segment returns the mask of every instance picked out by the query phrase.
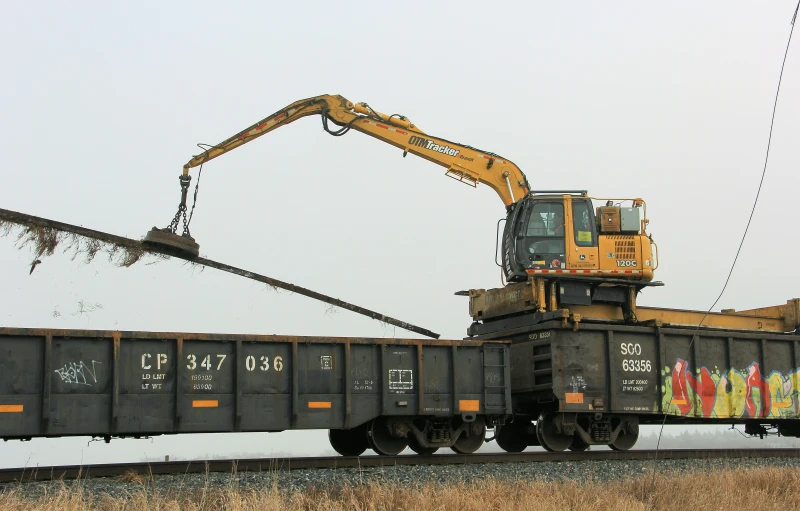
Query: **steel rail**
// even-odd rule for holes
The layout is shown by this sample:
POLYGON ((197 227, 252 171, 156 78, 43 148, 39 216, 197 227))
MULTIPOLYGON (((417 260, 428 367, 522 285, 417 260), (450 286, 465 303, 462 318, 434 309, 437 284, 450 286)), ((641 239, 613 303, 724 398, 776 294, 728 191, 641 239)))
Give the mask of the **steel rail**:
POLYGON ((370 468, 423 465, 459 465, 483 463, 597 461, 635 461, 658 460, 770 458, 800 458, 800 449, 688 449, 616 451, 489 453, 465 455, 460 454, 377 456, 345 457, 338 456, 316 457, 240 459, 127 463, 36 467, 0 469, 0 483, 26 482, 114 477, 130 474, 137 474, 147 476, 218 472, 227 473, 239 473, 283 470, 357 468, 370 468))
POLYGON ((38 227, 72 234, 86 238, 93 239, 113 245, 142 252, 146 252, 174 257, 196 264, 213 268, 264 283, 271 286, 287 290, 388 324, 432 338, 437 339, 441 336, 432 331, 397 319, 306 288, 206 258, 202 257, 192 257, 165 249, 136 240, 58 221, 0 208, 0 222, 7 222, 19 225, 23 227, 38 227))

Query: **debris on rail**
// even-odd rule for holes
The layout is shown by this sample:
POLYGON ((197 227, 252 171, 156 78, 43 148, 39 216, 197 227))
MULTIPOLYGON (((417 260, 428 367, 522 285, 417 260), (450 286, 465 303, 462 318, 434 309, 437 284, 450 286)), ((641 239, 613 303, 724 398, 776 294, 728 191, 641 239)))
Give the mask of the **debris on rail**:
POLYGON ((58 247, 63 247, 63 253, 72 253, 73 259, 81 254, 87 263, 92 261, 99 253, 104 253, 116 266, 129 267, 148 255, 163 259, 174 257, 199 265, 213 268, 260 282, 272 287, 286 290, 344 309, 360 314, 390 325, 436 339, 440 337, 437 333, 394 318, 309 289, 203 257, 192 257, 155 245, 144 244, 141 240, 136 240, 57 221, 0 208, 0 238, 15 234, 18 248, 31 247, 35 261, 30 272, 41 258, 53 255, 58 247))
MULTIPOLYGON (((79 256, 83 257, 84 262, 88 264, 100 253, 106 254, 111 262, 120 267, 128 267, 138 262, 147 252, 140 243, 127 245, 120 244, 118 240, 94 238, 88 235, 72 232, 47 225, 49 223, 58 223, 35 217, 31 217, 6 210, 0 210, 0 237, 16 236, 17 247, 21 249, 30 247, 35 259, 39 264, 41 258, 54 255, 56 248, 61 247, 63 253, 70 253, 73 260, 79 256)), ((165 255, 151 252, 152 255, 162 259, 169 258, 165 255)))

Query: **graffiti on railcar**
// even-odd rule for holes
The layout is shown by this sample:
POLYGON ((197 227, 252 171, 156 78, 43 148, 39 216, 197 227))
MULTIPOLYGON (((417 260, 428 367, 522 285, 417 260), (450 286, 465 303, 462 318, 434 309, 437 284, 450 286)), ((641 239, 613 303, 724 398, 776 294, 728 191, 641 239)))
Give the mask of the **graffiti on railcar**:
POLYGON ((718 418, 800 418, 800 368, 784 373, 774 371, 765 376, 757 362, 744 369, 733 368, 721 371, 716 367, 712 370, 707 367, 702 367, 692 372, 686 360, 678 359, 672 368, 667 367, 662 370, 664 384, 662 388, 662 409, 669 414, 691 417, 718 418))
POLYGON ((62 382, 72 385, 83 385, 90 386, 97 382, 97 365, 103 363, 92 359, 91 364, 91 368, 82 361, 66 363, 63 367, 53 371, 61 377, 62 382))

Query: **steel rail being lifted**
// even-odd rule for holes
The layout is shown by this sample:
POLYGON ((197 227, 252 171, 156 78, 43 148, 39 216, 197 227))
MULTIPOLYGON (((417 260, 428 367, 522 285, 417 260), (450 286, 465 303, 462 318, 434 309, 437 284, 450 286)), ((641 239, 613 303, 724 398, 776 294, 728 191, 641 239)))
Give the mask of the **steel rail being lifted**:
POLYGON ((436 339, 441 336, 437 333, 351 303, 296 285, 203 257, 192 257, 179 250, 172 250, 162 245, 148 244, 141 241, 36 216, 0 208, 0 222, 6 222, 28 228, 32 227, 48 229, 59 232, 67 233, 106 243, 139 253, 144 252, 178 258, 199 265, 213 268, 295 293, 344 309, 363 315, 390 325, 436 339))

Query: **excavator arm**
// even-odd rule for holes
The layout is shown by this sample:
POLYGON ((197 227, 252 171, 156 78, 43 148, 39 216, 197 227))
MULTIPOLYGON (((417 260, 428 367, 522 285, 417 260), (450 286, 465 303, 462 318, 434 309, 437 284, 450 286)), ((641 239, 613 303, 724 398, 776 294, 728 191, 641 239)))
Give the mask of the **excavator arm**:
POLYGON ((403 116, 382 114, 364 103, 355 104, 340 96, 322 95, 295 102, 214 146, 205 146, 204 151, 185 164, 180 179, 182 194, 178 211, 167 229, 153 228, 143 240, 196 257, 200 249, 188 231, 192 213, 187 211, 186 204, 191 169, 302 117, 318 114, 326 131, 335 137, 356 130, 400 149, 405 157, 409 152, 445 168, 446 175, 474 187, 481 183, 492 188, 506 205, 507 215, 502 248, 503 271, 508 281, 541 280, 571 278, 571 288, 561 287, 561 299, 555 286, 546 292, 543 284, 537 288, 536 308, 542 313, 549 302, 551 311, 559 310, 559 304, 586 305, 587 300, 614 304, 627 303, 624 314, 630 316, 635 305, 635 297, 640 288, 652 280, 655 266, 650 240, 645 231, 647 220, 640 217, 641 199, 634 199, 632 207, 622 208, 613 201, 597 209, 585 191, 544 192, 532 193, 524 173, 512 162, 496 154, 427 134, 403 116), (622 291, 603 289, 595 294, 595 288, 600 285, 620 288, 622 291), (176 232, 181 217, 184 227, 182 235, 176 232))
POLYGON ((332 135, 339 136, 352 129, 366 134, 403 150, 403 156, 410 153, 447 168, 446 175, 474 187, 481 183, 489 186, 498 194, 505 205, 509 207, 526 196, 529 190, 529 185, 523 172, 513 163, 495 154, 426 134, 403 116, 383 114, 374 110, 365 103, 355 104, 338 95, 322 95, 295 102, 267 117, 218 144, 209 147, 186 163, 183 168, 183 178, 188 179, 189 170, 287 124, 306 116, 317 114, 321 115, 324 129, 332 135), (336 125, 339 129, 330 129, 329 121, 336 125))

